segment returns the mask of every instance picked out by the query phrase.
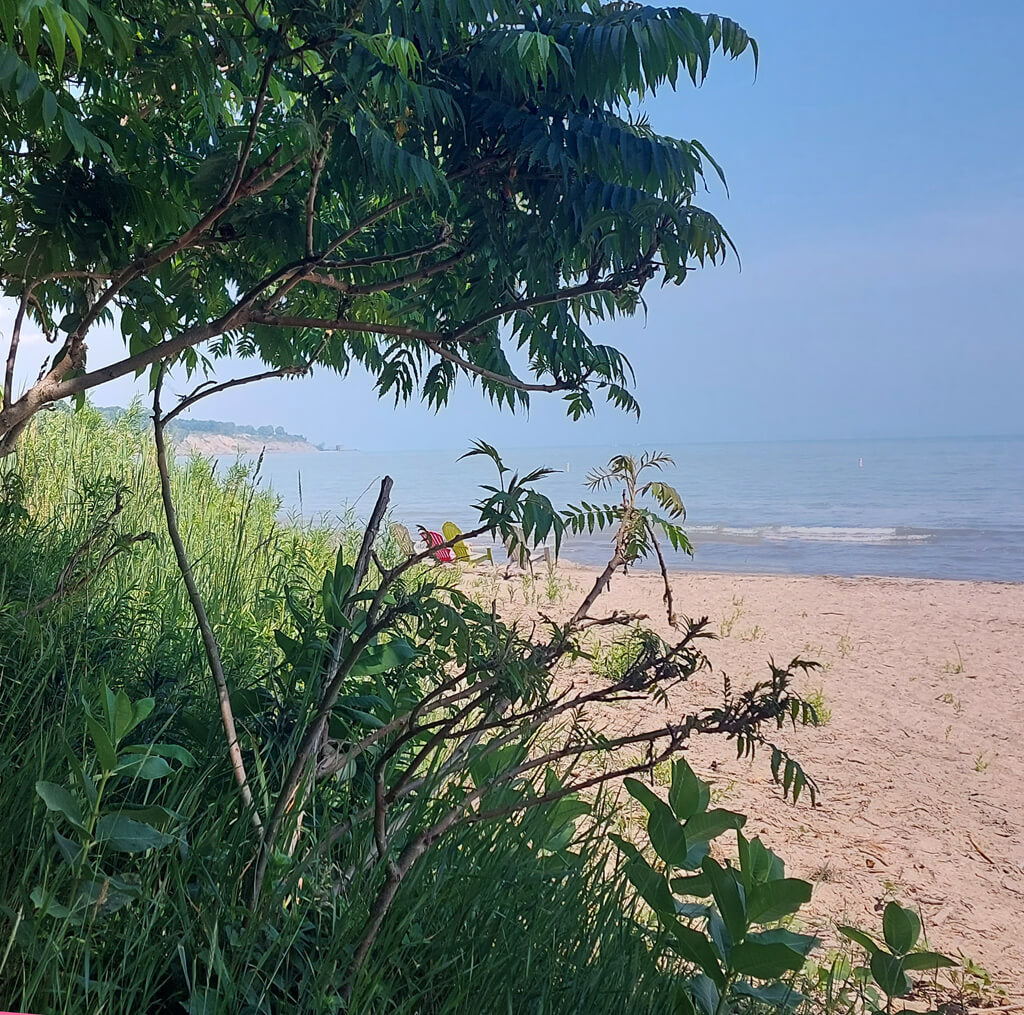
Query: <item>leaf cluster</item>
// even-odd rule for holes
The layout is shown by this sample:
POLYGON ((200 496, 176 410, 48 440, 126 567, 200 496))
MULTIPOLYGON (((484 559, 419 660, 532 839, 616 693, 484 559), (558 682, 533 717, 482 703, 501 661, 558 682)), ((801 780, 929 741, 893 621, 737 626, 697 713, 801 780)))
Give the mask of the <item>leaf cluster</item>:
MULTIPOLYGON (((459 377, 469 377, 498 405, 526 406, 531 390, 562 391, 572 416, 592 411, 595 390, 626 411, 638 411, 626 356, 591 336, 591 324, 639 310, 644 288, 655 276, 679 285, 695 265, 723 260, 731 242, 721 225, 695 202, 708 174, 722 173, 701 142, 661 135, 632 111, 637 102, 685 79, 700 85, 715 51, 732 60, 757 46, 729 19, 672 8, 546 0, 527 8, 504 1, 436 0, 411 6, 383 0, 317 5, 274 0, 255 9, 244 3, 149 4, 144 15, 122 0, 2 0, 0 10, 0 236, 5 249, 0 291, 24 302, 26 313, 49 337, 66 341, 37 392, 46 401, 85 390, 110 376, 84 367, 84 336, 99 322, 118 326, 128 355, 110 366, 116 376, 162 362, 178 362, 187 373, 216 371, 216 359, 232 353, 282 369, 310 359, 341 374, 360 363, 375 378, 380 394, 445 406, 459 377)), ((16 427, 36 404, 25 402, 0 428, 16 427)))
POLYGON ((774 1010, 793 1011, 805 999, 792 985, 792 975, 801 969, 818 939, 775 926, 794 915, 811 898, 811 884, 785 876, 783 861, 757 838, 748 840, 741 831, 746 821, 745 815, 710 807, 710 787, 697 777, 684 758, 672 764, 672 777, 667 803, 640 781, 626 780, 626 790, 647 810, 647 835, 659 863, 653 866, 636 846, 620 836, 612 837, 627 858, 624 873, 656 916, 667 937, 668 947, 697 970, 680 984, 679 1010, 690 1015, 713 1015, 740 1010, 754 1000, 772 1006, 774 1010), (722 864, 710 855, 711 843, 730 830, 737 835, 738 863, 722 864), (698 902, 680 902, 678 897, 705 900, 698 902))

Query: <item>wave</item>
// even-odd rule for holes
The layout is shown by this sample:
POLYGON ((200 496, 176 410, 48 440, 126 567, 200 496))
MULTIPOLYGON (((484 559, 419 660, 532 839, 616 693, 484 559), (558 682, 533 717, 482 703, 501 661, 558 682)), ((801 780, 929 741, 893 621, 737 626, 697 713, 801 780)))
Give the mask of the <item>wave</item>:
POLYGON ((789 542, 842 543, 877 545, 902 545, 934 542, 939 534, 933 530, 896 527, 810 526, 770 525, 742 527, 718 525, 691 525, 687 530, 695 542, 759 543, 789 542))

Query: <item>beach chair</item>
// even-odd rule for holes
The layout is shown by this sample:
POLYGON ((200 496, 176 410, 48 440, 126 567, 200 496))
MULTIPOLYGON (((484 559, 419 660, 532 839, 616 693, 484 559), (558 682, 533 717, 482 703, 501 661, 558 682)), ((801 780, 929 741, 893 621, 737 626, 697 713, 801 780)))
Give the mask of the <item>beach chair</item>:
POLYGON ((433 548, 432 555, 437 562, 447 564, 456 563, 456 558, 454 552, 451 547, 442 545, 447 541, 441 533, 429 530, 422 526, 417 526, 421 536, 428 548, 433 548))
POLYGON ((406 526, 396 522, 394 522, 389 525, 391 535, 396 547, 401 555, 408 557, 415 555, 416 551, 415 544, 411 534, 406 526))
POLYGON ((462 532, 456 524, 450 521, 446 521, 441 528, 446 541, 451 542, 456 561, 474 566, 485 561, 494 563, 491 548, 487 549, 484 553, 474 556, 467 544, 461 538, 462 532))

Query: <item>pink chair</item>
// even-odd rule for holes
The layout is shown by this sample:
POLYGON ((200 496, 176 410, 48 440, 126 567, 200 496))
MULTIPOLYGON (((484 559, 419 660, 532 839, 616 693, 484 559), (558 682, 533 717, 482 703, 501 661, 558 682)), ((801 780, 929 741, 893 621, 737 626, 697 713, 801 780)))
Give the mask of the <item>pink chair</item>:
POLYGON ((421 536, 429 548, 438 548, 433 551, 434 558, 440 563, 455 563, 456 558, 453 549, 449 546, 443 545, 446 541, 441 533, 425 529, 423 526, 418 526, 421 536))

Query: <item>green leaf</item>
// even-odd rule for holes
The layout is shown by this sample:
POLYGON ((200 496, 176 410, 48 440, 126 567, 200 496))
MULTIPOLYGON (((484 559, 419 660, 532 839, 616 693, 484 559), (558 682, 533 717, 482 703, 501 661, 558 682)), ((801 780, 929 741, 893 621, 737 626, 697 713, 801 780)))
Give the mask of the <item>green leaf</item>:
POLYGON ((64 107, 60 107, 61 120, 66 136, 78 153, 83 153, 86 146, 86 132, 79 120, 74 114, 64 107))
POLYGON ((50 127, 55 119, 58 109, 56 97, 52 91, 48 89, 44 89, 42 101, 42 113, 45 126, 50 127))
POLYGON ((805 957, 820 943, 820 939, 812 935, 800 934, 784 928, 773 928, 765 931, 748 934, 747 940, 767 944, 783 944, 805 957))
POLYGON ((67 862, 73 866, 77 866, 81 861, 84 854, 84 849, 80 842, 70 839, 64 836, 55 828, 54 833, 55 840, 60 851, 67 862))
POLYGON ((174 771, 162 757, 150 755, 122 754, 114 770, 114 774, 127 776, 131 778, 151 781, 166 777, 174 771))
POLYGON ((104 772, 111 772, 117 766, 117 753, 106 730, 91 714, 85 712, 85 719, 86 725, 96 749, 97 757, 104 772))
POLYGON ((870 969, 876 983, 890 998, 906 996, 912 990, 912 983, 904 971, 904 964, 902 958, 880 950, 872 955, 870 962, 870 969))
POLYGON ((116 851, 128 853, 144 852, 150 849, 163 847, 175 841, 175 837, 162 832, 148 824, 126 817, 123 813, 103 816, 96 825, 96 840, 116 851))
POLYGON ((197 763, 195 758, 190 751, 180 745, 172 744, 156 743, 158 744, 136 745, 121 748, 125 754, 146 754, 157 755, 180 763, 185 767, 195 767, 197 763))
POLYGON ((784 865, 781 859, 772 851, 764 846, 759 837, 747 841, 741 832, 737 832, 738 854, 744 885, 750 891, 758 884, 784 878, 784 865))
POLYGON ((35 886, 30 893, 30 898, 37 909, 45 910, 46 915, 52 916, 58 919, 66 919, 71 915, 71 911, 65 906, 51 899, 48 899, 47 894, 41 886, 35 886))
POLYGON ((746 824, 746 815, 721 809, 716 809, 701 814, 697 814, 686 822, 685 827, 686 836, 689 842, 710 842, 727 831, 740 829, 746 824))
POLYGON ((777 983, 756 987, 740 980, 732 986, 733 994, 744 997, 749 997, 770 1006, 774 1012, 795 1010, 798 1006, 809 999, 793 987, 784 983, 777 983))
POLYGON ((733 943, 739 942, 744 938, 747 927, 746 908, 742 889, 731 872, 719 864, 712 857, 707 857, 703 860, 702 869, 711 882, 713 897, 733 943))
POLYGON ((393 670, 406 664, 416 657, 416 651, 409 642, 400 638, 391 641, 384 645, 376 646, 365 651, 351 671, 352 676, 375 675, 393 670))
POLYGON ((694 964, 720 988, 725 988, 726 976, 722 969, 714 949, 705 935, 694 929, 683 925, 676 921, 669 923, 670 942, 672 947, 683 959, 694 964))
POLYGON ((695 978, 687 985, 694 1000, 705 1015, 717 1015, 721 1001, 721 995, 718 987, 712 979, 702 973, 695 978))
POLYGON ((131 701, 125 692, 120 689, 115 694, 112 718, 115 743, 119 742, 132 725, 134 718, 134 711, 131 701))
POLYGON ((859 945, 872 955, 879 951, 879 946, 868 934, 855 928, 845 925, 837 925, 838 932, 851 941, 859 945))
POLYGON ((65 787, 46 781, 37 781, 35 785, 36 792, 44 802, 47 809, 60 813, 72 823, 76 829, 84 831, 82 811, 80 805, 65 787))
POLYGON ((919 917, 914 911, 903 907, 895 902, 889 902, 886 906, 883 913, 883 934, 886 942, 894 954, 903 955, 911 951, 919 938, 921 926, 919 917))
POLYGON ((684 829, 674 816, 670 807, 647 786, 635 779, 627 778, 622 782, 628 793, 641 803, 648 812, 647 831, 653 847, 661 860, 673 866, 680 866, 685 863, 688 850, 684 829))
POLYGON ((755 886, 748 898, 748 917, 751 923, 761 924, 775 922, 797 912, 802 905, 810 901, 812 893, 812 887, 810 883, 797 879, 781 879, 763 883, 755 886))
POLYGON ((119 739, 127 732, 139 725, 152 714, 156 703, 154 698, 150 697, 139 700, 132 705, 132 716, 131 723, 128 728, 120 734, 119 739))
POLYGON ((800 970, 805 962, 804 956, 785 945, 777 943, 768 944, 754 941, 744 941, 734 946, 730 954, 729 963, 732 969, 740 974, 760 979, 779 979, 787 973, 800 970))
POLYGON ((609 836, 629 858, 623 868, 625 875, 640 895, 655 913, 673 916, 675 908, 675 902, 664 876, 653 869, 632 843, 615 834, 609 836))
POLYGON ((702 873, 697 875, 675 878, 670 881, 672 891, 681 895, 703 898, 711 896, 712 890, 710 879, 702 873))
POLYGON ((959 963, 945 955, 931 951, 919 951, 905 956, 903 960, 904 969, 916 971, 934 970, 940 968, 957 967, 959 963))
POLYGON ((62 16, 64 10, 51 3, 44 3, 41 7, 42 15, 46 25, 48 37, 57 70, 59 75, 63 67, 66 47, 66 39, 62 16))
POLYGON ((668 797, 670 806, 677 817, 684 821, 692 818, 700 810, 701 798, 701 782, 687 762, 683 759, 678 759, 672 765, 672 779, 668 797))

